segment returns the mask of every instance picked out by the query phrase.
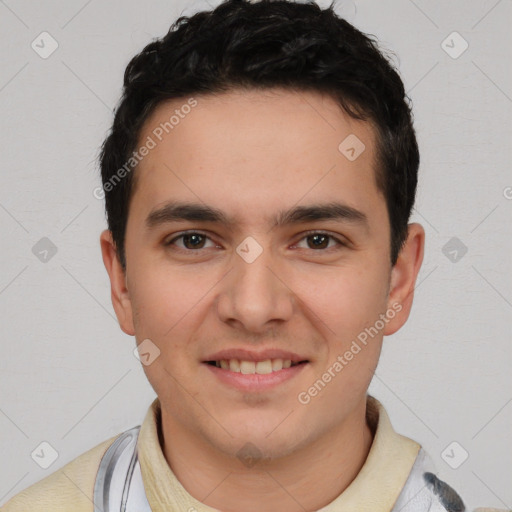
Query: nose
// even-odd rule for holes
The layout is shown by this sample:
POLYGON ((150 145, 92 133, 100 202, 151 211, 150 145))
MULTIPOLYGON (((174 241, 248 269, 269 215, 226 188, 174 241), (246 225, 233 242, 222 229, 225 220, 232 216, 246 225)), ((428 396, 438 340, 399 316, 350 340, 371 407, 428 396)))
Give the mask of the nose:
POLYGON ((273 257, 271 249, 264 249, 254 261, 249 258, 244 258, 237 253, 233 255, 233 268, 222 282, 217 301, 217 309, 219 317, 222 321, 255 333, 261 333, 266 331, 271 327, 289 320, 292 316, 296 302, 296 297, 288 285, 283 267, 273 257))

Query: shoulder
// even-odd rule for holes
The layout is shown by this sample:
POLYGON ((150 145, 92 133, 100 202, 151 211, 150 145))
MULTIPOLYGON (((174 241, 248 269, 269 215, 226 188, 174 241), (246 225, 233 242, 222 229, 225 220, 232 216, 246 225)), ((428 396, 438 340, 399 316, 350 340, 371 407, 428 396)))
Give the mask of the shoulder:
POLYGON ((55 512, 72 510, 76 512, 90 512, 94 511, 93 498, 93 492, 95 479, 101 459, 109 447, 122 433, 99 444, 76 458, 55 472, 17 494, 1 507, 1 512, 29 512, 50 511, 55 512))
POLYGON ((506 510, 491 508, 476 508, 461 497, 456 490, 447 483, 439 478, 432 459, 422 447, 419 452, 406 482, 391 512, 471 512, 507 512, 506 510))

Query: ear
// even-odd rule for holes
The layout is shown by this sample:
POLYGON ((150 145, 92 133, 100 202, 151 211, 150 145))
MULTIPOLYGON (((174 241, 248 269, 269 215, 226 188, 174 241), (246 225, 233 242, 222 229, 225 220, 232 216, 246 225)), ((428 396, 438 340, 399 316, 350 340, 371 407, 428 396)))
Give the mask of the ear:
POLYGON ((135 335, 131 302, 127 285, 126 275, 119 260, 115 245, 112 236, 111 231, 105 229, 100 236, 100 242, 103 261, 109 276, 111 285, 111 299, 118 321, 123 332, 129 335, 135 335))
POLYGON ((391 335, 400 329, 408 319, 412 305, 416 280, 418 274, 423 260, 425 236, 424 228, 419 223, 413 223, 408 225, 408 236, 406 241, 400 252, 396 264, 392 267, 390 282, 390 286, 387 305, 389 311, 396 311, 395 316, 387 323, 383 333, 385 335, 391 335))

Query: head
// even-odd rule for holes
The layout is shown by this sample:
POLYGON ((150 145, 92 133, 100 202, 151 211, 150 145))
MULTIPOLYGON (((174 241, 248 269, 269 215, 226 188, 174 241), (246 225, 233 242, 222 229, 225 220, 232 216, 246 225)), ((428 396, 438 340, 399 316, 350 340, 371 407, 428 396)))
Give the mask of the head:
POLYGON ((249 440, 270 457, 284 456, 340 426, 361 408, 381 351, 382 337, 398 330, 408 317, 412 302, 414 283, 422 261, 424 234, 420 225, 408 223, 415 195, 419 157, 409 106, 400 77, 378 49, 376 42, 334 14, 333 6, 322 11, 316 4, 281 1, 248 2, 228 0, 212 11, 178 19, 166 36, 150 44, 126 66, 123 95, 100 157, 109 229, 101 234, 103 258, 111 280, 113 304, 123 331, 136 337, 138 343, 148 340, 159 355, 144 369, 162 404, 163 419, 194 432, 210 446, 232 456, 249 440), (214 362, 231 350, 248 359, 268 349, 268 358, 281 355, 303 361, 288 380, 266 390, 239 389, 220 379, 214 362), (272 431, 288 411, 293 411, 289 421, 272 431))

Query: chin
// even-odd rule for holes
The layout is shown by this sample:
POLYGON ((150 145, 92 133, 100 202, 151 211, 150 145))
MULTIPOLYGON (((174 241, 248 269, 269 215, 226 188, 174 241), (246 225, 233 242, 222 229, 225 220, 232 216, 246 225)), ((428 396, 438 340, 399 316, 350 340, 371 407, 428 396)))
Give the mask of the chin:
POLYGON ((240 458, 246 456, 261 459, 260 462, 268 462, 287 457, 309 443, 311 436, 307 436, 304 431, 291 430, 278 426, 281 418, 270 428, 261 428, 247 429, 231 431, 235 437, 229 440, 228 455, 240 458))
POLYGON ((235 421, 222 421, 222 432, 217 428, 212 428, 211 424, 203 426, 202 434, 211 446, 230 457, 240 458, 246 452, 253 457, 261 457, 267 459, 271 459, 283 457, 295 450, 297 446, 296 432, 291 432, 283 426, 276 428, 283 418, 275 418, 271 421, 250 421, 244 422, 238 417, 235 421))
POLYGON ((298 445, 289 438, 271 440, 263 434, 260 438, 239 438, 236 442, 232 442, 228 454, 232 457, 236 457, 247 467, 254 467, 257 463, 260 467, 286 457, 296 451, 298 445))

